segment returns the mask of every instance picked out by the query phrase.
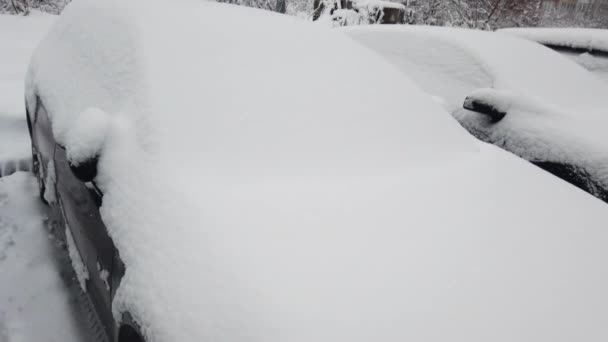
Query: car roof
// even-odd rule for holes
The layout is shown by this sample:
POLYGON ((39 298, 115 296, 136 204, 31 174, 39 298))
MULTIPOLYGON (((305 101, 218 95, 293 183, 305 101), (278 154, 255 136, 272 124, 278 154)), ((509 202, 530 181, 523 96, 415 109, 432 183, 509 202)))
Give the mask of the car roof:
POLYGON ((605 337, 608 273, 603 266, 608 240, 606 205, 497 148, 475 141, 438 104, 374 53, 333 31, 290 18, 242 7, 194 1, 165 2, 76 0, 70 4, 31 62, 27 98, 38 94, 49 112, 57 140, 79 140, 81 122, 92 112, 105 128, 96 182, 104 194, 100 213, 127 269, 113 302, 115 318, 128 309, 149 339, 155 341, 233 340, 298 341, 445 341, 446 338, 485 342, 499 334, 507 340, 538 341, 539 337, 563 342, 581 334, 605 337))

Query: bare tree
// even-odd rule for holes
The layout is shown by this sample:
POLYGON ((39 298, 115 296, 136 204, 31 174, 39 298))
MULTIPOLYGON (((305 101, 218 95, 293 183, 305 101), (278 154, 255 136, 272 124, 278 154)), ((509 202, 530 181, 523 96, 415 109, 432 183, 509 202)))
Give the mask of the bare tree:
POLYGON ((540 16, 540 5, 542 0, 428 0, 424 1, 418 1, 416 11, 418 15, 416 23, 436 25, 444 25, 457 26, 488 30, 506 26, 533 26, 538 23, 540 16))
POLYGON ((44 12, 55 14, 59 14, 70 0, 0 0, 0 13, 5 13, 23 15, 27 15, 34 9, 44 12))
POLYGON ((29 0, 10 0, 9 6, 10 4, 9 11, 7 12, 14 14, 28 15, 30 13, 31 5, 31 1, 29 0))

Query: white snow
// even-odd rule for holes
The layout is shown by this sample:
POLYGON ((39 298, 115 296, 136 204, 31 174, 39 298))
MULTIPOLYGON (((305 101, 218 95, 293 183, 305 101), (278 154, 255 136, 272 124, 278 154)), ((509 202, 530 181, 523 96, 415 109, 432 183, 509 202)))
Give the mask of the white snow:
POLYGON ((96 183, 104 194, 101 214, 127 268, 114 301, 115 318, 128 309, 140 325, 148 341, 447 341, 606 341, 608 269, 604 267, 608 252, 607 205, 495 147, 475 141, 437 103, 378 56, 334 31, 288 17, 242 7, 183 0, 170 6, 158 1, 79 0, 72 2, 34 56, 29 72, 28 97, 37 91, 52 115, 55 137, 62 143, 77 143, 68 135, 82 111, 93 106, 109 114, 96 183))
POLYGON ((600 77, 603 81, 608 81, 608 40, 608 30, 602 29, 560 28, 512 28, 499 30, 500 32, 514 35, 543 44, 566 48, 573 48, 594 51, 594 54, 587 52, 580 53, 566 50, 560 52, 588 70, 600 77))
MULTIPOLYGON (((51 204, 55 203, 57 199, 56 194, 56 186, 55 188, 56 180, 56 171, 54 163, 54 160, 50 159, 45 169, 46 173, 47 174, 41 175, 45 185, 43 196, 44 200, 51 204)), ((39 169, 42 170, 44 169, 39 169)))
POLYGON ((86 282, 89 278, 89 274, 87 269, 83 262, 70 230, 70 229, 67 223, 65 223, 65 231, 67 247, 69 256, 78 281, 81 288, 84 292, 87 292, 86 282))
POLYGON ((36 15, 29 17, 0 15, 0 43, 3 49, 0 58, 0 176, 9 174, 17 170, 29 170, 31 162, 31 151, 25 118, 23 88, 24 90, 24 77, 31 53, 53 21, 55 16, 45 15, 36 15))
POLYGON ((601 79, 606 82, 608 82, 608 55, 604 56, 594 55, 586 52, 580 54, 576 53, 560 52, 570 58, 583 67, 599 77, 601 79))
POLYGON ((541 44, 570 48, 593 50, 607 52, 608 54, 608 30, 604 29, 576 28, 505 28, 497 31, 504 33, 514 35, 537 42, 541 44))
POLYGON ((453 28, 402 26, 347 27, 340 30, 377 52, 401 70, 404 75, 412 77, 430 93, 444 99, 454 115, 462 125, 486 141, 496 144, 528 160, 550 161, 576 165, 583 168, 608 189, 608 139, 604 127, 608 126, 608 86, 582 68, 563 56, 543 46, 505 34, 453 28), (464 98, 481 88, 492 88, 500 92, 508 92, 512 109, 503 120, 496 124, 490 124, 484 116, 462 109, 464 98))
POLYGON ((0 288, 0 342, 48 341, 53 342, 76 342, 90 340, 86 328, 87 323, 77 301, 76 295, 68 290, 69 286, 73 287, 71 279, 61 279, 69 274, 66 267, 61 264, 62 251, 47 229, 47 213, 39 198, 38 184, 33 175, 15 171, 29 170, 31 163, 30 143, 25 119, 24 102, 24 76, 31 53, 53 21, 55 16, 33 13, 29 17, 0 15, 0 42, 2 46, 0 57, 0 288))
POLYGON ((98 262, 97 265, 97 271, 98 269, 100 279, 102 280, 105 285, 107 290, 110 291, 109 277, 110 275, 109 271, 105 269, 102 269, 100 264, 98 262))
POLYGON ((66 137, 67 157, 70 162, 77 166, 81 163, 90 159, 100 154, 107 133, 109 122, 109 118, 107 114, 101 110, 96 108, 88 108, 77 117, 66 137))
POLYGON ((53 243, 50 239, 45 224, 45 211, 38 197, 37 181, 29 174, 20 172, 0 179, 0 341, 5 342, 47 341, 56 342, 72 342, 82 341, 76 321, 72 319, 73 299, 66 295, 65 285, 60 276, 60 270, 53 258, 53 243))

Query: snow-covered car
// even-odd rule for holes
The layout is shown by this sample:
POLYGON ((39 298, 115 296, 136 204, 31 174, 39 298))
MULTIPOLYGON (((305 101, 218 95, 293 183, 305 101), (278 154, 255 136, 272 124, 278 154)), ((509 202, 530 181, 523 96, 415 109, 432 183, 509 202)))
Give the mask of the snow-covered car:
POLYGON ((473 138, 426 94, 377 55, 336 31, 281 15, 243 7, 200 1, 165 2, 144 0, 76 0, 71 2, 33 55, 27 77, 26 102, 43 196, 55 211, 63 212, 68 249, 83 289, 93 298, 109 339, 117 342, 228 341, 471 341, 605 341, 608 300, 608 237, 606 204, 502 150, 473 138), (408 105, 394 106, 399 97, 408 105))
POLYGON ((568 28, 509 28, 500 30, 499 32, 515 35, 530 40, 540 43, 557 51, 570 58, 577 63, 606 81, 608 81, 608 30, 604 29, 568 28))
POLYGON ((608 124, 608 86, 586 70, 552 50, 541 45, 506 34, 454 28, 414 26, 394 26, 388 27, 368 26, 343 28, 339 29, 357 41, 377 52, 407 75, 415 80, 453 115, 466 129, 481 140, 497 145, 531 162, 608 202, 608 135, 604 132, 608 124))

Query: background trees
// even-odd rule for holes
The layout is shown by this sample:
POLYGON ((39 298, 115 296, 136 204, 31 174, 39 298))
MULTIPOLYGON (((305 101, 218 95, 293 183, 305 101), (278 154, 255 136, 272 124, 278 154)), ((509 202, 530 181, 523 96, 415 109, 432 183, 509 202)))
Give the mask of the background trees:
POLYGON ((26 15, 30 14, 31 10, 37 10, 49 13, 55 14, 59 14, 61 11, 70 0, 0 0, 0 13, 16 14, 21 15, 26 15))
MULTIPOLYGON (((481 29, 491 29, 518 26, 581 27, 608 28, 608 0, 388 0, 399 2, 406 6, 406 24, 418 24, 467 27, 481 29)), ((313 10, 313 0, 215 0, 217 1, 258 8, 298 16, 304 18, 311 18, 313 10)), ((70 0, 0 0, 0 13, 5 13, 27 15, 32 10, 39 10, 52 13, 59 13, 70 0)), ((375 1, 373 0, 351 0, 355 1, 375 1)))

